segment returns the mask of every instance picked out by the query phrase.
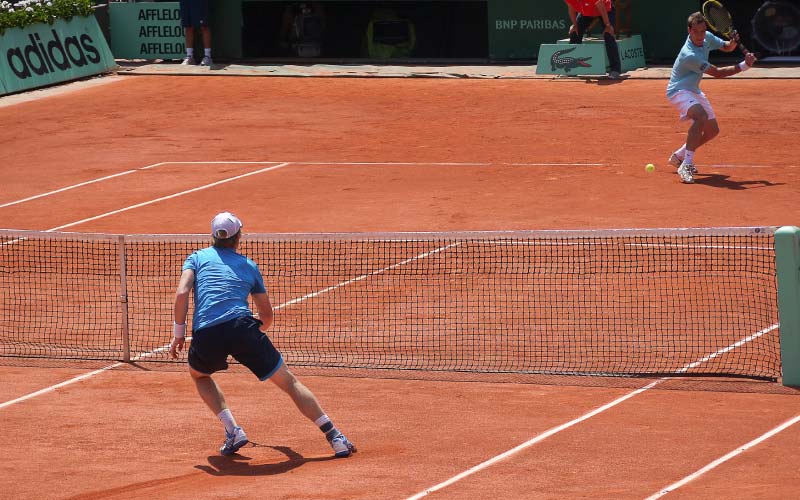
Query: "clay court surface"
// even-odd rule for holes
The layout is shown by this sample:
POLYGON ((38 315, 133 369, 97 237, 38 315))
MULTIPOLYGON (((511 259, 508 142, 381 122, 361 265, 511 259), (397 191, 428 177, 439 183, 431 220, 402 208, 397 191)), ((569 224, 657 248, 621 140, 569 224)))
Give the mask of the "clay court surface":
MULTIPOLYGON (((246 232, 340 232, 775 226, 800 224, 800 100, 795 79, 728 79, 702 83, 720 120, 721 135, 697 153, 697 184, 683 186, 665 160, 684 140, 686 128, 664 98, 665 81, 632 79, 617 83, 577 80, 500 80, 107 76, 101 84, 63 86, 63 91, 5 105, 0 98, 0 176, 0 224, 2 228, 112 233, 205 233, 212 215, 227 209, 243 218, 246 232)), ((470 381, 339 376, 317 371, 302 378, 360 451, 349 459, 333 460, 325 439, 276 388, 236 369, 217 378, 235 415, 254 443, 230 459, 219 456, 222 427, 201 402, 183 366, 153 369, 144 364, 103 369, 111 364, 0 360, 0 436, 5 454, 0 464, 0 496, 11 498, 164 498, 404 499, 427 493, 429 498, 648 498, 670 488, 665 498, 793 498, 800 490, 800 468, 795 457, 800 444, 800 394, 777 383, 742 381, 663 382, 650 380, 597 381, 550 377, 546 383, 501 383, 475 376, 470 381), (75 383, 55 385, 101 370, 75 383)))

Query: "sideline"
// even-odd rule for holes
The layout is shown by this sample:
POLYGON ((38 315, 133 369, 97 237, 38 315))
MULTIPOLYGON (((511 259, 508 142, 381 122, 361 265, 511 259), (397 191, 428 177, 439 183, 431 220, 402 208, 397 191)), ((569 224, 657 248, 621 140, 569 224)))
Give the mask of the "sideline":
POLYGON ((800 414, 791 419, 732 451, 708 464, 695 472, 661 490, 657 493, 647 498, 646 500, 655 500, 683 486, 720 465, 788 428, 800 421, 800 414))
MULTIPOLYGON (((453 484, 525 449, 545 439, 601 413, 672 378, 663 377, 641 388, 635 390, 617 399, 566 423, 552 428, 509 450, 456 475, 449 479, 407 498, 406 500, 417 500, 453 484)), ((694 367, 755 339, 779 327, 779 324, 775 324, 724 348, 708 355, 694 362, 685 365, 676 373, 684 373, 694 367)))

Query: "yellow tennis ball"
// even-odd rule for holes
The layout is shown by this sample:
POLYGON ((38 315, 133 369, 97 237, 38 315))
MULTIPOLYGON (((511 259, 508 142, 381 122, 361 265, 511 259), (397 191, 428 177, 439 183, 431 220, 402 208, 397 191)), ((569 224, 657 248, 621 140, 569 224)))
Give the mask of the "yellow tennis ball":
POLYGON ((652 172, 655 170, 655 166, 651 163, 650 163, 645 166, 645 170, 648 172, 652 172))

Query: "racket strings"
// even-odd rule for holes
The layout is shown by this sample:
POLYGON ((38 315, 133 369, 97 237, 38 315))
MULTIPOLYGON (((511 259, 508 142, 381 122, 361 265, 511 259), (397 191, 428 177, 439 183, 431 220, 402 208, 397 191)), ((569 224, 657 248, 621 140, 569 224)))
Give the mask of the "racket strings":
POLYGON ((733 28, 731 16, 724 8, 716 4, 710 4, 704 11, 704 16, 713 29, 722 34, 726 34, 731 33, 733 28))

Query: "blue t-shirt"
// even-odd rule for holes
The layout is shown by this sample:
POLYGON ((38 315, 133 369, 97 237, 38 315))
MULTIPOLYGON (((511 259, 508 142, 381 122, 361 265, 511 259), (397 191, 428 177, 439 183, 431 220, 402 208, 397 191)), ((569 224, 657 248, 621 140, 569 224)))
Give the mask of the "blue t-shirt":
POLYGON ((694 44, 688 36, 686 42, 679 53, 672 68, 671 77, 667 87, 667 96, 670 97, 680 90, 688 90, 700 94, 699 85, 703 74, 711 65, 708 61, 709 51, 721 49, 726 42, 709 32, 706 32, 704 43, 701 47, 694 44))
POLYGON ((247 302, 250 294, 266 292, 262 276, 256 264, 248 258, 235 252, 233 249, 209 247, 190 254, 183 265, 182 270, 192 269, 195 273, 194 292, 195 309, 193 319, 193 329, 195 330, 219 324, 239 317, 252 315, 247 302))

